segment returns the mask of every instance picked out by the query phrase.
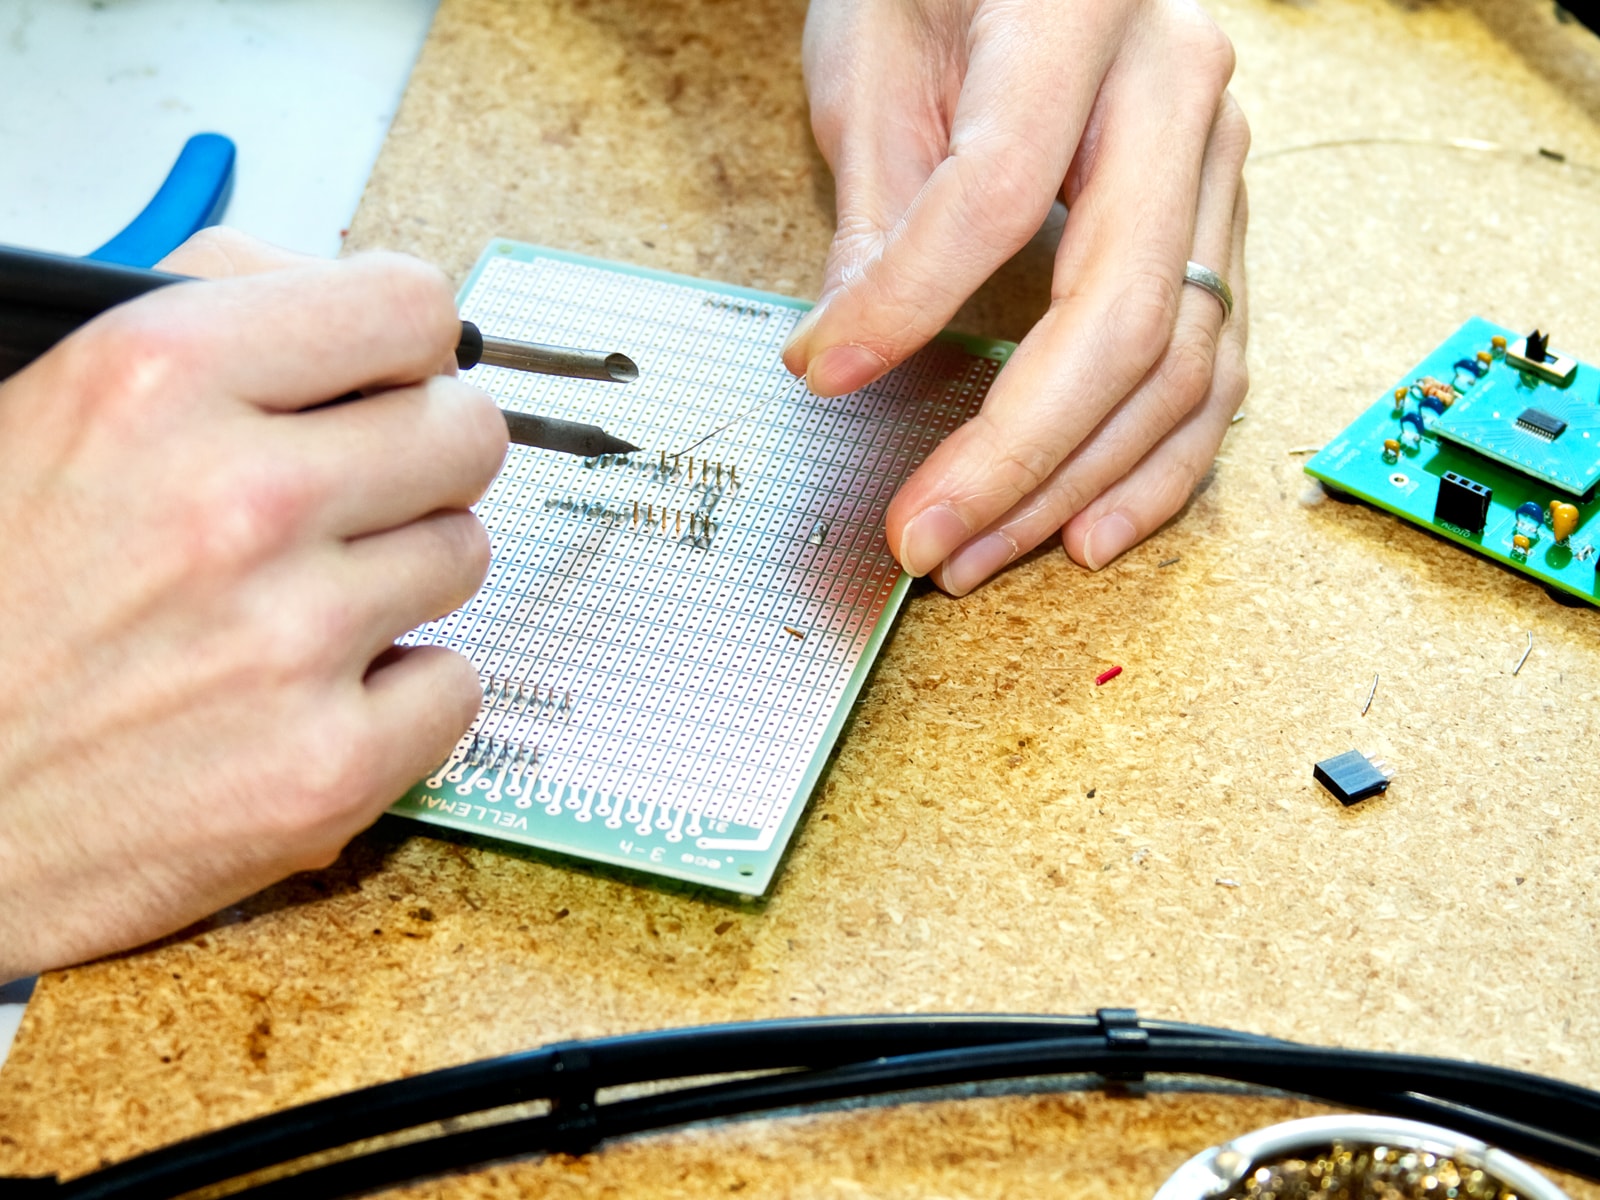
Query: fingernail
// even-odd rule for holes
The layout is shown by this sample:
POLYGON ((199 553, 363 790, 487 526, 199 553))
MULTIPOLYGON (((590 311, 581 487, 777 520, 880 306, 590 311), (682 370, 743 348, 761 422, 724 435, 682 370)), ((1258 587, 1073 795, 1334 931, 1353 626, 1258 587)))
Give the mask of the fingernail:
POLYGON ((824 301, 820 299, 817 303, 799 319, 786 340, 780 353, 786 360, 791 350, 808 336, 820 318, 824 305, 824 301))
POLYGON ((811 361, 807 373, 807 385, 814 394, 825 397, 840 396, 857 390, 884 372, 888 365, 883 358, 862 346, 850 344, 829 347, 811 361))
POLYGON ((960 548, 944 562, 942 577, 945 590, 956 596, 965 595, 988 579, 1016 557, 1018 547, 1005 533, 996 531, 960 548))
POLYGON ((971 535, 966 524, 948 505, 937 505, 921 512, 909 522, 902 536, 899 559, 903 570, 914 576, 923 576, 944 560, 971 535))
POLYGON ((1084 541, 1084 556, 1086 564, 1091 570, 1098 571, 1130 548, 1138 538, 1132 522, 1119 510, 1101 518, 1090 529, 1084 541))

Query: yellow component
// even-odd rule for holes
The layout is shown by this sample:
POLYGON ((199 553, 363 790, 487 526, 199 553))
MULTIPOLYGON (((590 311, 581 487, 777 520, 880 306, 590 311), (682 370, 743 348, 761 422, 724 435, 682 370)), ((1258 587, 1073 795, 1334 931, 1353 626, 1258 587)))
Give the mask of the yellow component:
POLYGON ((1489 364, 1492 360, 1492 356, 1490 352, 1486 351, 1479 351, 1476 356, 1477 360, 1485 364, 1489 364))
POLYGON ((1576 530, 1580 519, 1580 513, 1575 505, 1560 501, 1551 501, 1548 510, 1548 518, 1556 541, 1563 542, 1576 530))
POLYGON ((1501 335, 1494 335, 1491 339, 1491 344, 1495 352, 1503 352, 1507 346, 1507 339, 1501 335))
POLYGON ((1403 407, 1406 401, 1408 394, 1408 388, 1401 387, 1396 389, 1394 393, 1394 399, 1396 407, 1403 407))
POLYGON ((1529 538, 1521 534, 1517 534, 1512 537, 1513 547, 1524 554, 1531 548, 1531 542, 1529 538))
POLYGON ((1383 441, 1383 452, 1386 458, 1392 461, 1401 452, 1401 443, 1396 439, 1390 438, 1383 441))

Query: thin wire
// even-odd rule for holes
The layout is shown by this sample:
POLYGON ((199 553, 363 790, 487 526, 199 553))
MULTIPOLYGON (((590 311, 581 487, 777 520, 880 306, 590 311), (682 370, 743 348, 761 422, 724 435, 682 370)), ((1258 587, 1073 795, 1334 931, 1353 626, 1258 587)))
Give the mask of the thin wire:
POLYGON ((706 442, 719 435, 740 422, 784 399, 798 394, 798 389, 805 389, 805 378, 795 378, 778 393, 761 401, 731 418, 728 422, 712 431, 682 450, 669 454, 668 458, 675 458, 691 452, 706 442))
POLYGON ((1512 673, 1514 676, 1518 675, 1529 656, 1533 647, 1533 636, 1531 630, 1527 632, 1527 646, 1512 673))
POLYGON ((1361 711, 1361 716, 1365 716, 1369 711, 1374 699, 1379 680, 1379 675, 1375 674, 1367 699, 1361 711))
POLYGON ((1265 161, 1313 151, 1366 146, 1403 146, 1454 150, 1510 157, 1530 161, 1561 165, 1589 174, 1600 174, 1600 167, 1568 159, 1559 153, 1542 149, 1531 151, 1520 150, 1487 140, 1472 138, 1448 138, 1442 139, 1402 136, 1376 135, 1322 140, 1280 147, 1250 154, 1248 162, 1265 161))

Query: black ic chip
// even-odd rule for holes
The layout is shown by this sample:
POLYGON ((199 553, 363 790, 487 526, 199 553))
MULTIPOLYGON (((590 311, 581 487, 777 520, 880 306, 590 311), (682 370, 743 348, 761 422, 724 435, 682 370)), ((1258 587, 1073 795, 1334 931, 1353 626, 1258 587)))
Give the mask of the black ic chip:
POLYGON ((1352 750, 1335 757, 1314 764, 1314 778, 1345 806, 1349 806, 1361 800, 1386 791, 1390 780, 1376 765, 1358 750, 1352 750))
POLYGON ((1537 408, 1529 407, 1516 418, 1516 424, 1519 428, 1553 442, 1569 426, 1565 420, 1537 408))
POLYGON ((1472 533, 1481 533, 1486 525, 1492 490, 1488 487, 1448 470, 1441 478, 1433 520, 1447 523, 1472 533))

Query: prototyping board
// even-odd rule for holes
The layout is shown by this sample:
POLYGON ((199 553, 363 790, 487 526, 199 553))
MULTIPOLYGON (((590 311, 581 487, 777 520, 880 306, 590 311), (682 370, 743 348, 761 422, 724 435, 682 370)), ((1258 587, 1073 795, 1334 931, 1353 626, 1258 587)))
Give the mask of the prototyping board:
POLYGON ((1596 572, 1600 559, 1600 501, 1595 498, 1600 465, 1600 371, 1552 353, 1537 365, 1518 357, 1527 340, 1480 318, 1472 318, 1305 465, 1307 472, 1335 490, 1359 498, 1591 604, 1600 603, 1596 572))
POLYGON ((479 366, 465 376, 507 408, 593 423, 643 448, 638 454, 582 459, 512 445, 504 468, 476 510, 490 532, 494 557, 484 588, 463 608, 403 639, 462 651, 479 669, 485 705, 452 756, 392 809, 422 821, 748 895, 763 894, 909 585, 884 543, 882 519, 895 490, 941 439, 974 413, 1012 345, 949 335, 851 397, 819 400, 782 368, 779 351, 808 304, 791 298, 585 258, 516 242, 494 241, 479 260, 461 294, 461 315, 498 337, 625 352, 639 364, 640 380, 629 385, 560 379, 479 366))

